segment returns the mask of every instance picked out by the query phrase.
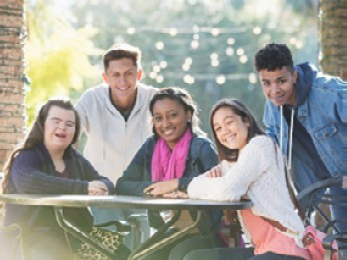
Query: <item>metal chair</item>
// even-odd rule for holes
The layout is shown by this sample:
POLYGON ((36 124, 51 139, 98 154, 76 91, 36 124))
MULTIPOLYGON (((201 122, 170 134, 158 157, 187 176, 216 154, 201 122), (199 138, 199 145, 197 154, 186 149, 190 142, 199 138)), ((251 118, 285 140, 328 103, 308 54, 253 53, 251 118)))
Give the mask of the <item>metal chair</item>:
POLYGON ((346 189, 347 187, 347 177, 340 177, 334 177, 315 183, 301 191, 297 196, 298 201, 305 212, 305 218, 308 220, 313 212, 320 214, 326 223, 323 228, 322 231, 326 233, 331 232, 331 234, 326 236, 323 241, 323 246, 326 250, 325 256, 325 260, 332 259, 332 247, 333 241, 336 241, 338 247, 337 252, 338 260, 347 259, 347 230, 341 230, 337 224, 347 224, 347 219, 335 219, 322 210, 322 205, 343 207, 347 212, 347 197, 332 195, 328 192, 328 188, 338 187, 346 189))

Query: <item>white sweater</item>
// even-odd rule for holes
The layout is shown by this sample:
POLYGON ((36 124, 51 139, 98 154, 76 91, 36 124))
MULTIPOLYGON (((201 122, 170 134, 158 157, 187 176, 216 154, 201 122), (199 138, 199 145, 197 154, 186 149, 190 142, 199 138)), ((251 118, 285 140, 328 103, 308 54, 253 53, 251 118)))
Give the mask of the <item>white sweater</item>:
POLYGON ((138 83, 137 88, 137 96, 135 105, 131 112, 127 122, 125 122, 124 118, 118 110, 113 105, 110 100, 109 93, 109 87, 105 84, 101 84, 86 91, 79 100, 75 107, 81 118, 82 131, 86 133, 87 137, 87 141, 84 152, 85 157, 89 160, 98 172, 102 175, 109 178, 111 181, 116 182, 130 162, 138 150, 152 131, 149 122, 150 115, 149 110, 149 104, 153 96, 158 89, 138 83))
MULTIPOLYGON (((262 135, 252 138, 248 144, 243 148, 239 155, 237 162, 232 164, 226 161, 221 162, 223 176, 218 178, 210 178, 205 174, 195 178, 189 185, 187 191, 190 198, 226 201, 236 201, 242 198, 249 198, 253 203, 252 211, 254 215, 262 216, 278 222, 289 230, 282 233, 290 237, 294 238, 298 245, 303 246, 301 242, 304 232, 304 226, 300 218, 294 209, 286 184, 286 180, 281 152, 270 138, 262 135)), ((249 232, 245 230, 241 217, 240 221, 245 233, 249 236, 249 232)))

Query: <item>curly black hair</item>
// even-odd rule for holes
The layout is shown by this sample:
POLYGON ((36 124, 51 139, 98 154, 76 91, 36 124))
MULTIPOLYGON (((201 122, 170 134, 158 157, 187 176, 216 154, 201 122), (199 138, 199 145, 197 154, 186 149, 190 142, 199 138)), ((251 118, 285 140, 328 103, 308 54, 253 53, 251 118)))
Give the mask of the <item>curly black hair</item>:
POLYGON ((280 69, 285 66, 289 68, 292 72, 293 68, 293 61, 291 52, 287 46, 286 44, 282 44, 270 43, 272 44, 267 44, 264 48, 259 50, 255 55, 254 60, 254 66, 257 72, 258 71, 263 70, 274 71, 278 69, 280 69))

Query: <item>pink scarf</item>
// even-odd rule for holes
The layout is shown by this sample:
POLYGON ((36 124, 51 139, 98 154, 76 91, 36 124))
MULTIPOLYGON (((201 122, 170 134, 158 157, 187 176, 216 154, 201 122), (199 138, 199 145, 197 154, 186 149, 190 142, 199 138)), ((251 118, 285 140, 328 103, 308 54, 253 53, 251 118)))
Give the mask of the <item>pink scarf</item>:
POLYGON ((179 140, 172 152, 169 147, 163 138, 159 138, 155 145, 154 150, 152 161, 152 180, 156 182, 159 181, 164 181, 182 177, 186 167, 186 160, 190 149, 190 145, 193 135, 189 127, 183 135, 179 140))

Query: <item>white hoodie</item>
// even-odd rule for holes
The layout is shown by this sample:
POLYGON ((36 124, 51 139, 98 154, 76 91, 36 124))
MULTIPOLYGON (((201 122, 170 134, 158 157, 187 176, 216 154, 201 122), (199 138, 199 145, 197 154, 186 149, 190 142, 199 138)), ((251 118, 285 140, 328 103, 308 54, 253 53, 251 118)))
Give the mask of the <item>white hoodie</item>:
POLYGON ((135 105, 131 112, 127 122, 125 122, 124 118, 111 102, 109 95, 109 86, 103 83, 95 87, 87 90, 82 96, 75 107, 81 118, 81 130, 87 134, 87 141, 84 152, 85 156, 102 176, 108 177, 111 181, 116 182, 141 146, 152 131, 148 123, 150 117, 149 108, 149 104, 153 96, 158 89, 137 83, 137 96, 135 105))

